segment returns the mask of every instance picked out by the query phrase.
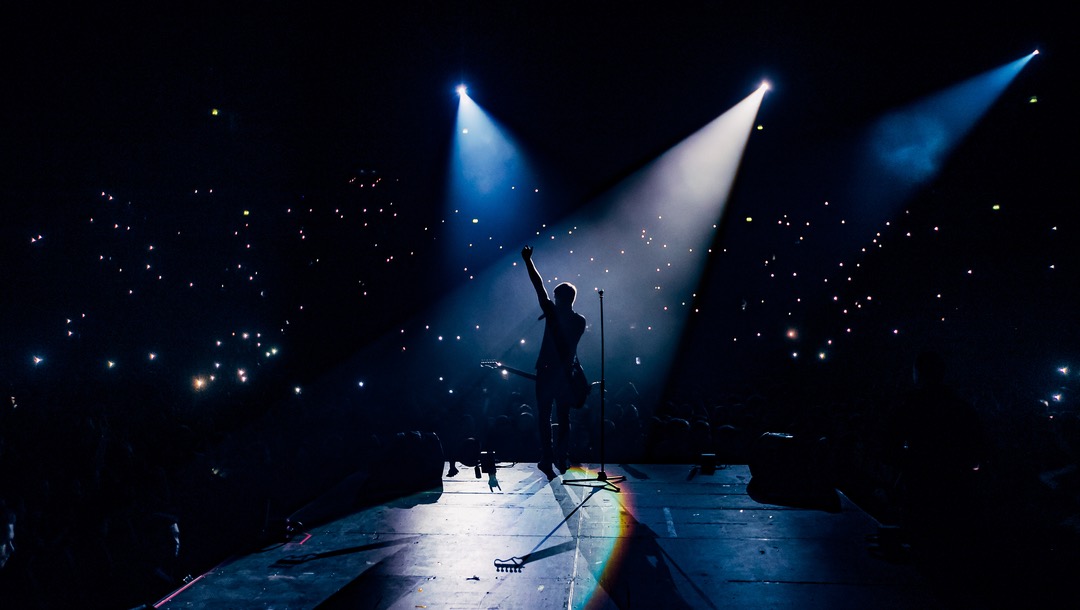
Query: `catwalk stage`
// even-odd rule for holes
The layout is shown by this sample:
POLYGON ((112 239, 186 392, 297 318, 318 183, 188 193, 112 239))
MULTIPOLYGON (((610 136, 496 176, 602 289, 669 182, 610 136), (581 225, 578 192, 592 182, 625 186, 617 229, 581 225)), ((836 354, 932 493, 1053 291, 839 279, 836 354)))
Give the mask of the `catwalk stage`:
POLYGON ((596 465, 576 467, 551 482, 532 464, 499 464, 495 481, 466 468, 431 489, 355 510, 348 480, 305 513, 321 523, 306 524, 287 540, 223 562, 156 604, 165 609, 196 608, 666 608, 931 608, 939 605, 918 571, 909 563, 884 559, 870 544, 879 524, 840 493, 839 512, 761 504, 746 492, 751 475, 747 466, 720 466, 710 475, 683 465, 608 465, 600 477, 596 465))

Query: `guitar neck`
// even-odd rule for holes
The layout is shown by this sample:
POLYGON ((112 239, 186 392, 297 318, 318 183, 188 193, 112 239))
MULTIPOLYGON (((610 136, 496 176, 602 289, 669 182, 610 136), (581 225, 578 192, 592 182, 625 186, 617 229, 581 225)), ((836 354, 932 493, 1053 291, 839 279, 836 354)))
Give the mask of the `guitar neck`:
POLYGON ((485 368, 490 368, 503 371, 532 380, 536 381, 536 375, 522 370, 507 366, 497 361, 486 360, 481 362, 481 366, 485 368))

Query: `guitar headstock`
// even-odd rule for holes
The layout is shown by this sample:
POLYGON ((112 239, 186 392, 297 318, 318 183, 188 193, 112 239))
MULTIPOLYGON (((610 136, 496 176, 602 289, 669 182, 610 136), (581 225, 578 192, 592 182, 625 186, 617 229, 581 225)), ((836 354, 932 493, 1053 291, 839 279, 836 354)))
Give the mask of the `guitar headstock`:
POLYGON ((506 365, 500 361, 491 359, 487 360, 480 360, 481 367, 500 371, 503 377, 507 377, 511 374, 517 375, 530 380, 536 380, 536 375, 532 373, 526 372, 506 365))

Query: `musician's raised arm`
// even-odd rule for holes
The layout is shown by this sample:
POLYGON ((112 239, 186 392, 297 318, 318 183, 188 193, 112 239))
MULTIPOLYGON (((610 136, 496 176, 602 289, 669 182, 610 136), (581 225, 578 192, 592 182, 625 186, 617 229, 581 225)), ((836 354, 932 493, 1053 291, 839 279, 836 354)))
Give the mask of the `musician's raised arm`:
POLYGON ((542 306, 549 299, 543 279, 539 273, 532 259, 533 248, 527 245, 521 250, 521 255, 526 265, 530 280, 536 292, 538 300, 542 306))

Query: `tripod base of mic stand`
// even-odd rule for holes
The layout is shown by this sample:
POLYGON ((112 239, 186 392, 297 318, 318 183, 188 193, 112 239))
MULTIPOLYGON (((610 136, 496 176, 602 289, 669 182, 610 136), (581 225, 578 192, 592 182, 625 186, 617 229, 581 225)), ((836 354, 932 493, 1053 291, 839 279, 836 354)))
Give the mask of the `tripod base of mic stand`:
POLYGON ((617 493, 621 491, 615 483, 619 483, 626 480, 626 477, 621 475, 612 476, 608 476, 605 471, 602 469, 597 472, 596 478, 572 479, 563 479, 562 482, 565 485, 603 488, 617 493))

